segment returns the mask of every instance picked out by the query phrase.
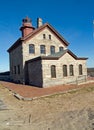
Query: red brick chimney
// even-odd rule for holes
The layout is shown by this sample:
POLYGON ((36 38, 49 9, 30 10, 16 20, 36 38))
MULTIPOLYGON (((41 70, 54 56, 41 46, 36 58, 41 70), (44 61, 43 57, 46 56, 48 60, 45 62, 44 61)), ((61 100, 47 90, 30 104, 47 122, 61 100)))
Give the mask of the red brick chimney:
POLYGON ((22 23, 22 27, 20 29, 22 33, 22 37, 24 37, 31 33, 31 32, 36 28, 32 27, 31 19, 27 17, 21 21, 24 23, 22 23))

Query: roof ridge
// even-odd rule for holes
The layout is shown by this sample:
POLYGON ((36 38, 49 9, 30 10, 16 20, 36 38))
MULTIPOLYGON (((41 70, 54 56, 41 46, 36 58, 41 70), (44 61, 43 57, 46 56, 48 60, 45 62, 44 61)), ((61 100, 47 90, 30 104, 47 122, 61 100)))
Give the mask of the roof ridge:
POLYGON ((31 35, 32 36, 38 32, 42 30, 41 29, 45 28, 47 25, 51 30, 52 32, 56 34, 59 39, 63 41, 66 46, 70 45, 69 44, 63 37, 64 36, 60 36, 62 35, 56 30, 48 23, 45 23, 45 24, 41 26, 38 28, 37 28, 32 32, 25 37, 21 39, 24 40, 28 39, 31 35))
POLYGON ((52 32, 53 33, 55 34, 58 39, 62 41, 62 43, 66 45, 67 46, 70 44, 62 37, 64 36, 60 36, 62 35, 58 33, 49 23, 45 23, 45 24, 41 26, 38 28, 37 28, 32 32, 25 37, 23 39, 23 37, 18 39, 8 50, 8 53, 10 51, 19 45, 18 43, 19 41, 23 41, 26 40, 32 36, 33 36, 37 33, 43 29, 47 26, 49 27, 49 28, 52 32))

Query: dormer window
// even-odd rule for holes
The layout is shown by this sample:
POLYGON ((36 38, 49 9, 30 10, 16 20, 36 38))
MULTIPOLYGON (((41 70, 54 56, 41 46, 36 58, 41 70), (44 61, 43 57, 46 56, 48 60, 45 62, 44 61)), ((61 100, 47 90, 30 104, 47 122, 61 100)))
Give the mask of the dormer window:
POLYGON ((43 39, 46 39, 46 35, 44 33, 43 35, 43 39))
POLYGON ((51 40, 51 35, 49 35, 49 40, 51 40))

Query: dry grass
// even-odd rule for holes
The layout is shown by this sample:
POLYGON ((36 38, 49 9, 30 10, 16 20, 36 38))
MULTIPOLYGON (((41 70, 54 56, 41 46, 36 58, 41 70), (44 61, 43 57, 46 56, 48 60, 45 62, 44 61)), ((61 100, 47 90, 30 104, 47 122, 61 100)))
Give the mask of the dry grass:
POLYGON ((93 121, 94 120, 90 117, 93 117, 94 113, 94 84, 89 84, 87 85, 83 85, 85 86, 78 89, 69 91, 65 93, 59 93, 45 97, 30 101, 27 101, 17 100, 7 88, 4 88, 1 84, 0 87, 0 97, 7 106, 10 109, 5 111, 0 112, 0 130, 8 129, 11 130, 36 130, 70 130, 80 130, 78 129, 84 130, 88 130, 93 129, 92 123, 93 121))

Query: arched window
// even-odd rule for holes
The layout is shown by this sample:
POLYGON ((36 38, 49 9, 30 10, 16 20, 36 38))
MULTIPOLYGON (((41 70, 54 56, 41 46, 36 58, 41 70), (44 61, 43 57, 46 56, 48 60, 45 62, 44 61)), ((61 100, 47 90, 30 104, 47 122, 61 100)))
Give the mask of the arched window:
POLYGON ((82 66, 83 65, 79 64, 79 75, 82 75, 83 74, 82 70, 82 66))
POLYGON ((51 67, 51 78, 56 78, 56 67, 57 66, 53 65, 51 67))
POLYGON ((59 47, 59 52, 63 51, 63 47, 59 47))
POLYGON ((55 52, 55 46, 51 46, 50 49, 51 54, 54 54, 55 52))
POLYGON ((45 54, 46 50, 45 52, 45 45, 40 45, 40 52, 41 54, 45 54))
POLYGON ((34 54, 35 52, 35 48, 34 44, 29 44, 29 53, 34 54))
POLYGON ((69 66, 70 76, 72 76, 74 75, 73 65, 71 65, 69 66))
POLYGON ((63 76, 66 77, 67 75, 67 65, 63 65, 63 76))

